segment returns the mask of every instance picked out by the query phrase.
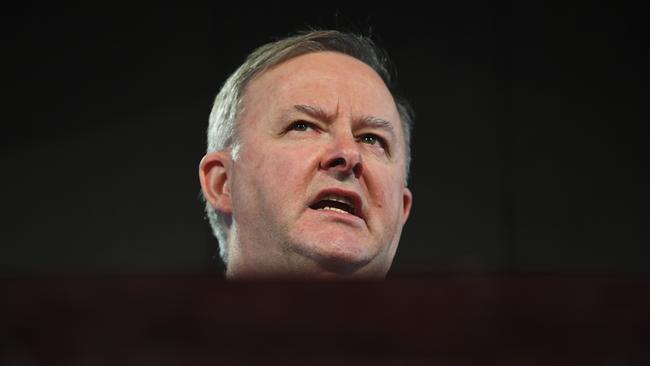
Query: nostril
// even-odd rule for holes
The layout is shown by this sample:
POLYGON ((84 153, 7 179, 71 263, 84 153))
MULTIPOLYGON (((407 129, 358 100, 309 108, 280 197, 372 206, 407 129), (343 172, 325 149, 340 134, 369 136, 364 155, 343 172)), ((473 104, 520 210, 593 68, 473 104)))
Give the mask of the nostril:
POLYGON ((339 173, 351 174, 358 178, 362 175, 363 169, 363 165, 360 161, 348 160, 344 157, 339 156, 328 161, 327 165, 325 165, 325 169, 330 169, 339 173))
POLYGON ((356 178, 360 178, 363 172, 363 166, 361 163, 357 163, 353 168, 353 172, 356 178))
POLYGON ((343 157, 339 157, 335 159, 330 163, 330 167, 342 166, 345 167, 346 165, 346 161, 343 157))

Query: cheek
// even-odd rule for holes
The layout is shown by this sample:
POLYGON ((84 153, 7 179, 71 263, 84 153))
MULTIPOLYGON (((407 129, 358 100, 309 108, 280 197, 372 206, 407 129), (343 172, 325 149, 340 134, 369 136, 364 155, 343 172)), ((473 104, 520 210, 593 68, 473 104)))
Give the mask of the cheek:
POLYGON ((386 224, 399 218, 399 212, 401 212, 402 200, 402 182, 396 178, 395 172, 391 170, 381 169, 377 169, 370 179, 368 179, 368 190, 376 207, 383 211, 382 219, 386 224))
POLYGON ((265 201, 272 200, 273 205, 282 205, 296 200, 296 195, 303 193, 309 182, 309 175, 312 170, 313 160, 309 157, 314 154, 306 148, 301 149, 278 146, 267 144, 258 146, 261 148, 243 150, 240 156, 241 174, 243 179, 236 183, 243 186, 245 190, 256 192, 256 199, 265 201))

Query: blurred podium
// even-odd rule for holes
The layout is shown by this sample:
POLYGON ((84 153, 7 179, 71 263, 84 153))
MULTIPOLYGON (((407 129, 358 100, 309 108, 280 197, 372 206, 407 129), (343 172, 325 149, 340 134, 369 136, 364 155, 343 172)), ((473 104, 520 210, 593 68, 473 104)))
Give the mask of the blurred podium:
POLYGON ((510 274, 506 275, 439 275, 396 276, 381 282, 312 282, 290 281, 227 282, 219 278, 191 276, 163 277, 12 278, 0 280, 0 364, 6 365, 439 365, 505 364, 510 365, 650 365, 650 277, 510 274))

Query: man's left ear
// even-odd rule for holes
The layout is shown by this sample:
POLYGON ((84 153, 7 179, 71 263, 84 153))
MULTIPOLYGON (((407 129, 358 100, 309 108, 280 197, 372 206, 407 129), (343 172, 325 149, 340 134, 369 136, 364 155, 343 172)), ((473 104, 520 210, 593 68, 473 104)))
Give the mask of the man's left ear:
POLYGON ((412 201, 413 197, 412 192, 406 187, 404 187, 403 192, 403 224, 405 224, 409 216, 412 205, 412 201))

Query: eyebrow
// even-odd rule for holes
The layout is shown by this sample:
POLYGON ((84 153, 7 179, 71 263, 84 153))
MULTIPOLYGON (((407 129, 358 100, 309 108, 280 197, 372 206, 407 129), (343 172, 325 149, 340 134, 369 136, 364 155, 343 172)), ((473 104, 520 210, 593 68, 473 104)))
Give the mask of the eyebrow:
MULTIPOLYGON (((390 134, 393 140, 395 140, 396 136, 394 128, 392 123, 382 118, 371 116, 363 116, 356 121, 363 127, 369 127, 383 130, 390 134)), ((327 123, 331 123, 335 119, 335 115, 328 114, 328 113, 318 106, 301 104, 292 106, 294 110, 308 115, 313 118, 320 120, 327 123)))
POLYGON ((325 122, 329 123, 334 120, 335 116, 331 115, 326 112, 321 108, 317 106, 307 105, 302 104, 298 105, 293 105, 295 111, 301 112, 310 116, 310 117, 318 119, 325 122))

